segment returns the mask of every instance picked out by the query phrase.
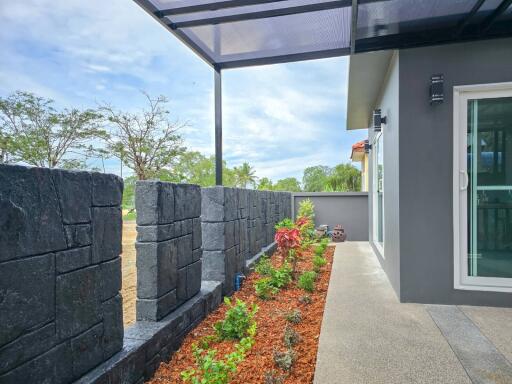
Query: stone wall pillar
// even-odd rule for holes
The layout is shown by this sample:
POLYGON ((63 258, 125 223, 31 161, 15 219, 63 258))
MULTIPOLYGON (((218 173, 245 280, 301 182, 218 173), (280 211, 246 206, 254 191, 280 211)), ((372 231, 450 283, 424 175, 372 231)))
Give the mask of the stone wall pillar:
POLYGON ((121 289, 121 242, 122 224, 120 207, 123 187, 122 179, 112 175, 0 165, 0 383, 26 383, 45 382, 58 384, 71 382, 109 358, 121 349, 123 344, 123 329, 121 289))
POLYGON ((139 181, 136 185, 137 235, 136 249, 137 253, 137 302, 136 306, 137 320, 145 320, 158 321, 167 315, 177 307, 198 293, 201 287, 202 256, 201 219, 201 190, 197 185, 178 184, 156 181, 139 181))

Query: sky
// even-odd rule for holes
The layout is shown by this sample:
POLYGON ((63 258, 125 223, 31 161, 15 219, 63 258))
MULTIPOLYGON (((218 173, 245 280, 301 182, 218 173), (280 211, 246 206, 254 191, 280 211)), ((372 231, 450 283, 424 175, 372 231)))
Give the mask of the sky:
MULTIPOLYGON (((170 100, 171 117, 189 125, 181 131, 186 147, 208 155, 214 153, 214 123, 213 70, 131 0, 26 0, 0 2, 0 96, 5 96, 17 90, 29 91, 41 96, 53 99, 58 107, 94 107, 105 101, 118 108, 131 111, 140 110, 144 105, 143 90, 153 96, 164 95, 170 100)), ((258 177, 269 177, 275 181, 287 177, 301 178, 305 167, 317 165, 334 165, 350 161, 351 144, 366 138, 366 131, 346 131, 346 109, 348 58, 329 59, 228 70, 223 71, 223 116, 224 158, 231 168, 247 161, 254 167, 258 177)), ((120 173, 119 160, 111 159, 105 162, 106 172, 120 173)))

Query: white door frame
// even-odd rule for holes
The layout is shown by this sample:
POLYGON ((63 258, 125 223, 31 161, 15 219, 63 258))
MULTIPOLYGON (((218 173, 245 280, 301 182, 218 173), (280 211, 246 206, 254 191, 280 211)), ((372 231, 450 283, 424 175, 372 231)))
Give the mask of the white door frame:
MULTIPOLYGON (((384 247, 383 248, 385 231, 384 224, 384 219, 385 215, 384 210, 384 201, 383 199, 382 216, 382 231, 383 235, 382 244, 378 242, 378 184, 378 155, 375 150, 377 142, 379 141, 379 152, 383 150, 383 133, 382 131, 375 134, 372 141, 372 163, 373 171, 371 183, 372 183, 372 207, 373 205, 372 214, 372 224, 373 232, 372 241, 374 245, 378 250, 383 258, 385 258, 384 247)), ((385 176, 383 172, 382 185, 383 196, 384 194, 384 190, 385 176)))
POLYGON ((512 278, 498 278, 469 276, 467 259, 468 255, 467 206, 468 201, 467 190, 468 183, 467 164, 467 106, 468 100, 489 98, 512 97, 512 82, 490 84, 459 86, 455 86, 453 94, 454 117, 453 125, 453 211, 454 247, 454 288, 464 290, 504 292, 512 292, 512 278))

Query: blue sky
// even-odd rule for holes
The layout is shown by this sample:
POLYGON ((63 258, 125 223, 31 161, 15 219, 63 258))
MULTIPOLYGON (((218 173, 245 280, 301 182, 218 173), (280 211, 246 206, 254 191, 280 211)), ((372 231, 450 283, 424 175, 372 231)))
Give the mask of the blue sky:
MULTIPOLYGON (((213 76, 212 69, 130 0, 25 0, 0 2, 0 94, 4 96, 16 90, 26 90, 55 100, 58 106, 94 107, 99 102, 108 102, 119 108, 135 111, 144 105, 141 89, 154 96, 162 94, 170 99, 172 116, 190 125, 182 131, 187 148, 213 155, 213 76)), ((301 178, 304 167, 315 165, 332 165, 349 161, 351 144, 366 137, 365 131, 346 132, 345 127, 348 58, 330 59, 223 71, 224 156, 230 167, 247 161, 254 166, 259 177, 269 177, 275 180, 292 176, 301 178)), ((106 164, 107 171, 119 173, 118 160, 108 160, 106 164)))

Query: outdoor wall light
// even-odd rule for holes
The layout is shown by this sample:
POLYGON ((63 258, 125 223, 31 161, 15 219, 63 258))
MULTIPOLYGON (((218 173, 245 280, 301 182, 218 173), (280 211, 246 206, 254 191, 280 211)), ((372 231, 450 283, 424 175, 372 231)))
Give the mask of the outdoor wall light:
POLYGON ((386 124, 388 122, 387 121, 386 117, 381 115, 381 109, 375 109, 373 113, 373 128, 375 132, 380 132, 382 124, 386 124))
POLYGON ((366 140, 365 141, 364 147, 365 153, 369 153, 372 148, 372 145, 368 142, 370 141, 366 140))
POLYGON ((435 75, 432 75, 430 81, 430 104, 432 105, 439 104, 443 103, 444 99, 444 78, 443 74, 439 74, 435 75))

